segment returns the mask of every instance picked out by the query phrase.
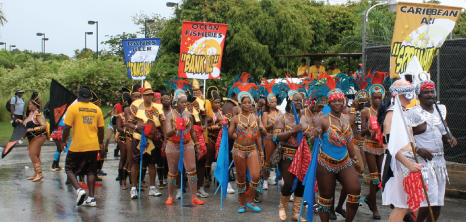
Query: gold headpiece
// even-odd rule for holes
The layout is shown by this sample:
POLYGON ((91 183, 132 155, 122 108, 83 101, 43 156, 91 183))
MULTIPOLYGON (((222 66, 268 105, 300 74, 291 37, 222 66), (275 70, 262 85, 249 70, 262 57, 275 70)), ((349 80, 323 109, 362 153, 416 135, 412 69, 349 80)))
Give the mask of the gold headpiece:
POLYGON ((193 79, 192 84, 192 89, 193 91, 198 90, 200 90, 200 85, 198 80, 197 79, 193 79))

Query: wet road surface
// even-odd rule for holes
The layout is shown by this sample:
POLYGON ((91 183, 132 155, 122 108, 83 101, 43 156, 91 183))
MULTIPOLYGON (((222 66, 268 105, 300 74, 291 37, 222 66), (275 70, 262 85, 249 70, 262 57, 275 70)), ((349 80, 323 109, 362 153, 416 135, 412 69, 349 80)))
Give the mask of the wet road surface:
MULTIPOLYGON (((108 157, 103 170, 109 174, 101 179, 104 186, 96 188, 96 195, 97 207, 75 207, 76 193, 73 187, 65 184, 66 176, 65 171, 53 172, 50 168, 56 148, 51 143, 47 143, 42 149, 41 155, 45 179, 39 182, 32 182, 25 179, 34 174, 32 165, 25 147, 17 147, 4 159, 0 160, 0 221, 110 221, 114 222, 123 221, 201 221, 205 222, 212 221, 279 221, 278 212, 279 194, 275 186, 269 186, 269 190, 264 191, 262 196, 263 202, 258 204, 262 212, 256 213, 249 209, 243 214, 236 213, 240 205, 235 194, 228 194, 224 202, 224 209, 220 211, 220 194, 214 195, 215 190, 214 185, 205 190, 210 194, 210 198, 205 198, 206 204, 202 206, 191 206, 189 190, 184 195, 183 208, 180 207, 180 201, 176 199, 172 206, 165 205, 165 201, 168 196, 168 188, 161 190, 162 196, 158 197, 148 196, 148 187, 141 193, 141 199, 131 200, 129 190, 121 190, 119 184, 115 179, 117 175, 117 168, 119 161, 119 157, 113 157, 114 145, 110 145, 108 157)), ((447 198, 439 221, 466 221, 466 200, 447 198)), ((365 203, 358 211, 354 221, 372 221, 372 214, 365 203)), ((378 193, 379 211, 382 217, 382 221, 386 221, 391 211, 389 207, 380 206, 380 193, 378 193)), ((292 203, 289 203, 287 213, 290 222, 292 203)), ((64 167, 65 154, 61 155, 60 167, 64 167)), ((362 189, 363 195, 368 194, 368 186, 364 185, 362 189)), ((314 221, 319 221, 318 215, 314 215, 314 221)), ((337 221, 345 221, 339 215, 337 221)), ((339 192, 337 190, 337 201, 339 192)))

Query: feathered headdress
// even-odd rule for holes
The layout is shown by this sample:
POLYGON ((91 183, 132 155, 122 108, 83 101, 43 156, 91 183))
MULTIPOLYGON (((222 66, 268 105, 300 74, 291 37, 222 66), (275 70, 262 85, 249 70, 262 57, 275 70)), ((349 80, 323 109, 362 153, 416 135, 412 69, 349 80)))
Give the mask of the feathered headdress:
POLYGON ((370 69, 366 77, 370 78, 370 86, 368 90, 369 94, 369 97, 371 97, 373 93, 379 92, 382 93, 382 98, 384 98, 385 94, 385 89, 383 85, 382 85, 384 81, 389 75, 390 74, 386 72, 374 71, 372 74, 370 69))
POLYGON ((173 101, 175 103, 177 103, 178 99, 182 97, 186 97, 186 91, 190 90, 192 91, 191 87, 189 82, 179 77, 175 77, 171 79, 170 80, 167 88, 170 89, 174 90, 173 101))
POLYGON ((238 101, 241 105, 241 101, 243 97, 248 96, 252 102, 253 103, 255 103, 255 99, 254 98, 258 97, 259 93, 259 89, 257 85, 253 83, 245 83, 237 82, 232 86, 232 90, 238 95, 238 101))
POLYGON ((233 97, 233 93, 236 93, 237 96, 237 92, 232 90, 233 89, 233 85, 237 82, 240 82, 244 84, 247 83, 254 83, 254 81, 251 75, 245 72, 244 72, 240 74, 239 74, 233 79, 231 84, 230 89, 227 96, 228 98, 232 98, 233 97))
POLYGON ((277 96, 279 92, 280 88, 280 86, 276 83, 274 79, 273 79, 269 81, 265 78, 263 78, 263 80, 259 87, 261 94, 261 95, 265 96, 268 102, 269 102, 273 99, 277 99, 277 96))
POLYGON ((300 93, 304 94, 305 91, 304 88, 302 88, 300 84, 293 82, 291 77, 289 74, 285 73, 286 79, 286 83, 282 84, 280 88, 280 95, 282 98, 286 98, 287 96, 291 101, 292 99, 292 98, 295 94, 300 93))

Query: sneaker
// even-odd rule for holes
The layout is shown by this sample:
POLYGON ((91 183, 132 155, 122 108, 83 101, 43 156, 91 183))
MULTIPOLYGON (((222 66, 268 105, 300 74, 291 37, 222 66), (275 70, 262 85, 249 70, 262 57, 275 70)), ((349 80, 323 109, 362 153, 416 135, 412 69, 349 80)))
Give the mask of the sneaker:
POLYGON ((97 200, 93 199, 90 201, 86 200, 82 205, 83 206, 96 207, 96 201, 97 200))
POLYGON ((279 180, 278 185, 281 189, 282 188, 284 184, 283 178, 282 180, 279 180))
POLYGON ((294 200, 294 193, 293 193, 290 198, 290 202, 293 202, 294 200))
POLYGON ((77 206, 78 206, 82 205, 85 199, 86 195, 86 194, 85 190, 80 188, 80 189, 77 190, 77 197, 76 202, 77 206))
POLYGON ((262 189, 265 190, 269 189, 268 188, 268 180, 265 180, 262 185, 262 189))
POLYGON ((23 144, 23 142, 24 141, 20 140, 19 139, 18 144, 23 144))
POLYGON ((268 185, 276 185, 275 178, 276 177, 271 178, 273 177, 269 177, 267 181, 268 181, 268 185))
POLYGON ((228 183, 227 193, 230 194, 234 194, 235 192, 235 191, 232 187, 230 183, 228 183))
POLYGON ((156 188, 150 188, 149 195, 150 196, 160 196, 163 194, 156 188))
POLYGON ((209 196, 209 194, 205 191, 203 187, 201 187, 197 192, 197 196, 201 197, 202 198, 208 198, 209 196))
POLYGON ((138 197, 138 192, 135 188, 133 191, 133 188, 130 192, 131 199, 137 199, 138 197))
POLYGON ((100 170, 99 172, 98 170, 98 175, 101 176, 105 176, 108 174, 106 173, 102 170, 100 170))
POLYGON ((163 185, 166 186, 167 184, 167 179, 163 179, 163 185))
POLYGON ((181 189, 177 189, 176 192, 175 199, 181 199, 181 189))

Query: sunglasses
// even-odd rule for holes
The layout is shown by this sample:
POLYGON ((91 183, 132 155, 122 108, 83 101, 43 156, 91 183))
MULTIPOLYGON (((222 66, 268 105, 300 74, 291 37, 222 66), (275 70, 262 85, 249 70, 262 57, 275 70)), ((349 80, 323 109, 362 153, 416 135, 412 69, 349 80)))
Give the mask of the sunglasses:
POLYGON ((363 105, 367 104, 369 102, 365 101, 367 102, 358 102, 358 104, 363 105))
POLYGON ((154 94, 152 93, 148 94, 143 94, 143 96, 154 96, 154 94))

